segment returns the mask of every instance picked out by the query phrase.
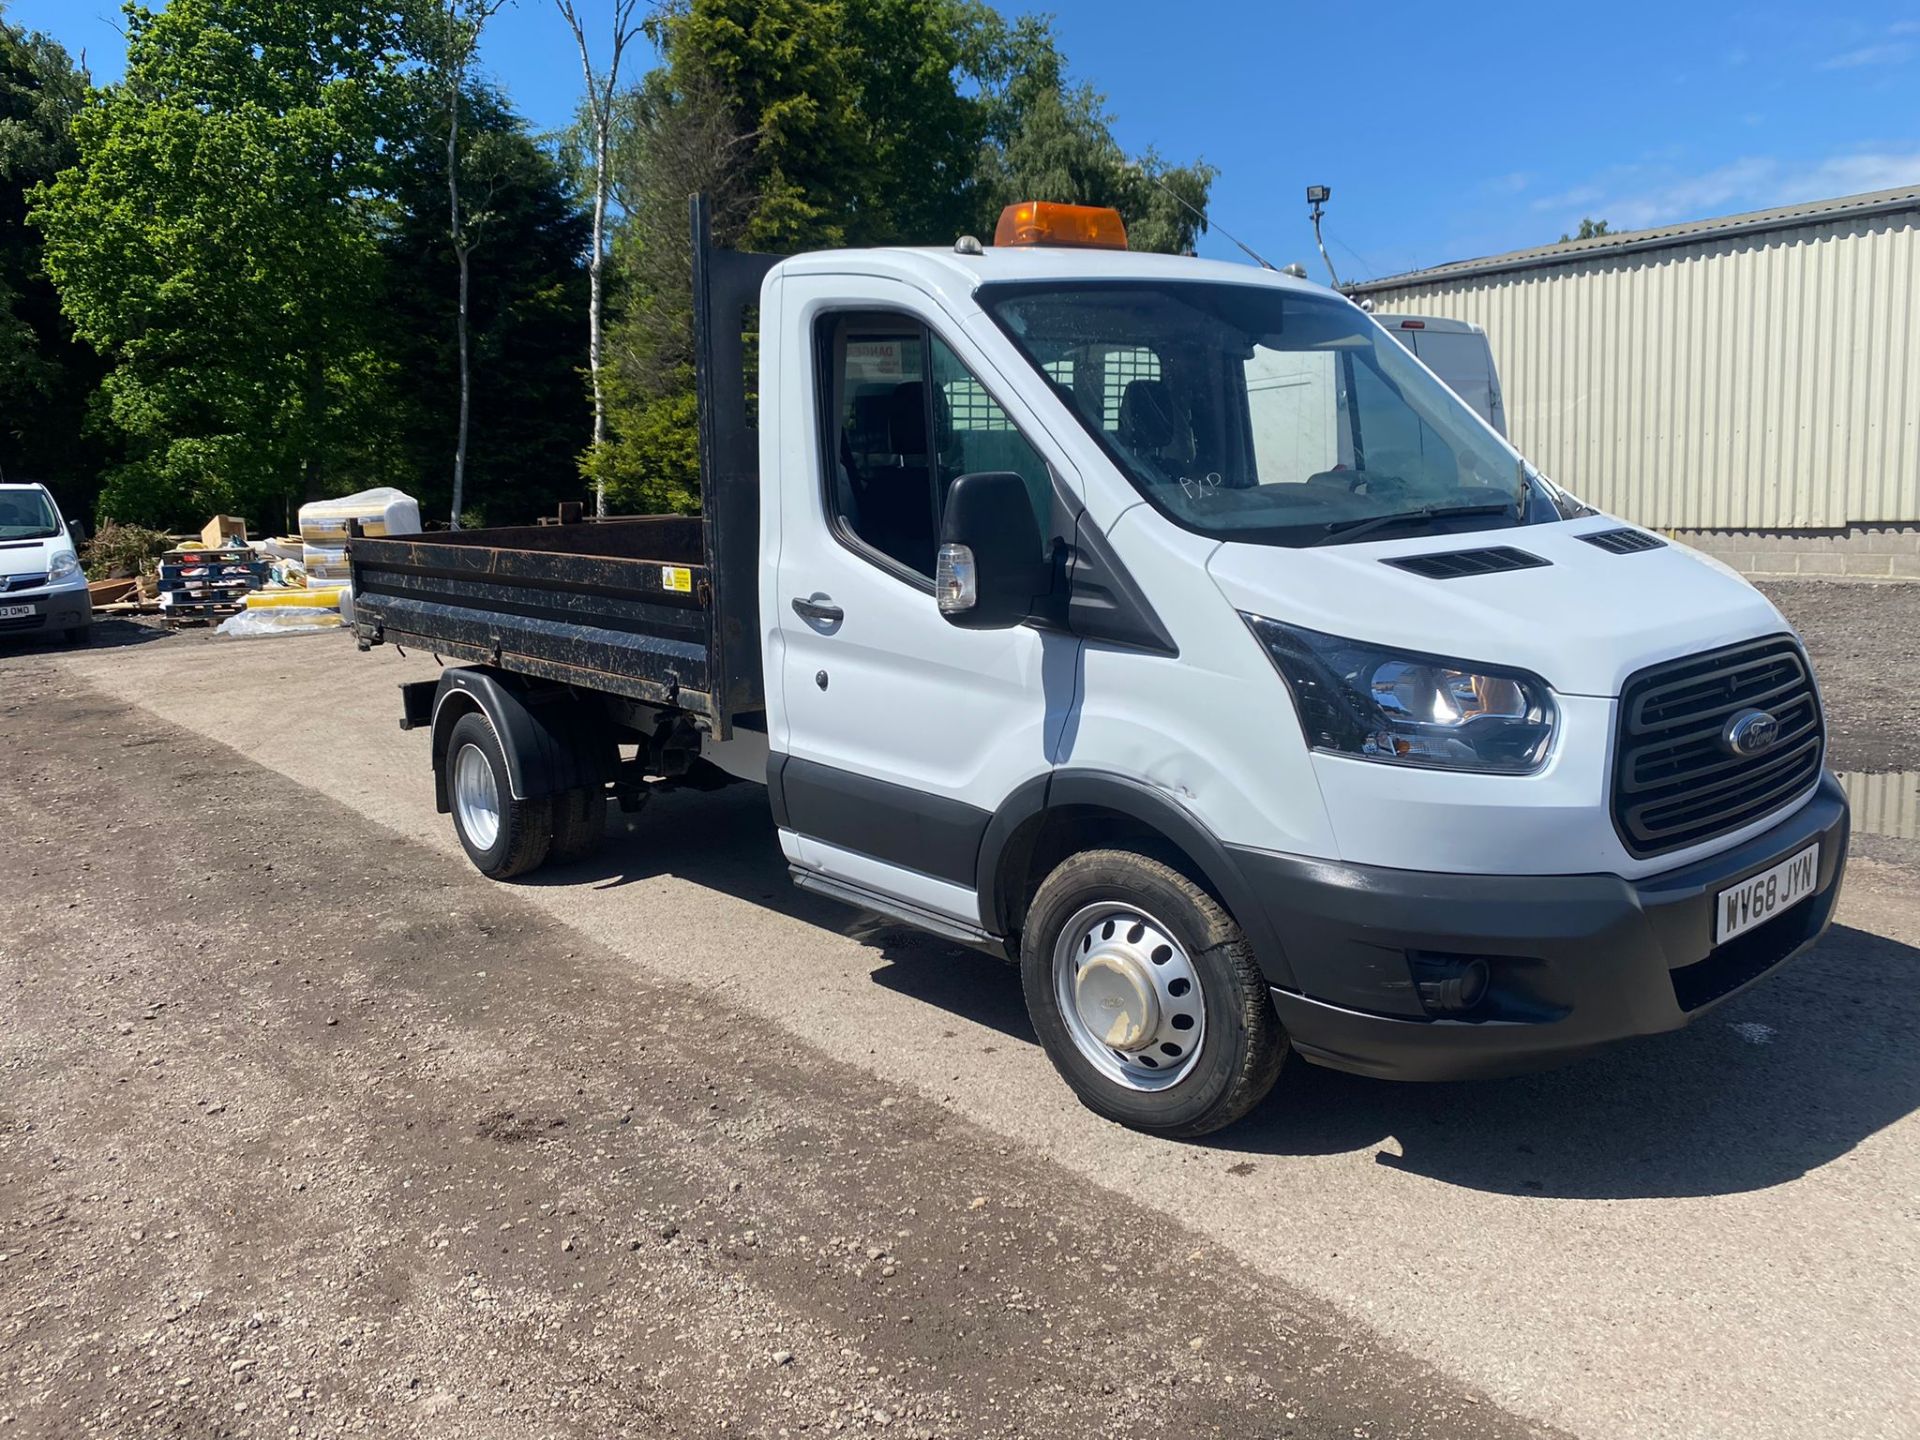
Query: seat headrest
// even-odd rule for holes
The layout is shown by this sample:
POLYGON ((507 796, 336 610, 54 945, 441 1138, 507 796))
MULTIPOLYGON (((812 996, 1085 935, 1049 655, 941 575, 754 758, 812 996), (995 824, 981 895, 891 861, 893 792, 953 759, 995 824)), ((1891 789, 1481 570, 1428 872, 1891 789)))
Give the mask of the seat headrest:
POLYGON ((1128 383, 1123 393, 1119 416, 1119 427, 1122 438, 1133 447, 1157 452, 1182 439, 1183 423, 1170 386, 1164 380, 1136 379, 1128 383))
POLYGON ((889 448, 894 454, 924 456, 928 450, 924 385, 918 381, 906 381, 896 385, 887 398, 886 424, 889 448))

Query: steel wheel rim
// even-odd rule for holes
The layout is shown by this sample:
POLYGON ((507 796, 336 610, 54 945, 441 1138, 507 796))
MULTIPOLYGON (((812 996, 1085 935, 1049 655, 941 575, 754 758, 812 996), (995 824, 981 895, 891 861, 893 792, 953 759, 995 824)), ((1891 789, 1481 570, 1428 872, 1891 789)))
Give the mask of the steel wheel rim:
POLYGON ((462 831, 477 848, 483 851, 492 849, 500 833, 501 813, 499 794, 492 767, 484 753, 476 744, 464 744, 456 757, 454 769, 454 804, 462 831))
POLYGON ((1191 1073, 1204 1042, 1206 1014, 1202 988, 1189 956, 1168 927, 1137 906, 1108 900, 1083 907, 1062 927, 1053 953, 1053 979, 1058 1009, 1077 1050, 1106 1078, 1134 1091, 1155 1091, 1170 1088, 1191 1073))

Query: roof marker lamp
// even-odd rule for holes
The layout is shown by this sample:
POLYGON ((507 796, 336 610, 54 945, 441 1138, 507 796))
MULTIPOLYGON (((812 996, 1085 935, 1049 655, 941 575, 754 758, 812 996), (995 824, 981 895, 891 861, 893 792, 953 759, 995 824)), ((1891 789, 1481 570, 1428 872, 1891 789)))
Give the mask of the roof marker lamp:
POLYGON ((1288 686, 1308 742, 1314 749, 1389 764, 1487 773, 1526 774, 1539 770, 1549 755, 1558 715, 1547 683, 1529 673, 1360 643, 1249 614, 1242 616, 1288 686))
POLYGON ((1027 200, 1006 206, 997 222, 993 244, 997 247, 1059 247, 1127 250, 1128 240, 1123 220, 1117 209, 1027 200))

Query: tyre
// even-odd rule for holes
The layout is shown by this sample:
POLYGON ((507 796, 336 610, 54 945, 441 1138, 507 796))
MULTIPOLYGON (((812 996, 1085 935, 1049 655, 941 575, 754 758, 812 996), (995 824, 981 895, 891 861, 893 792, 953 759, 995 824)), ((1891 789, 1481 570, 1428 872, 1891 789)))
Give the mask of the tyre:
POLYGON ((1242 1117, 1273 1088, 1288 1054, 1288 1043, 1245 935, 1227 911, 1200 886, 1164 862, 1129 850, 1096 850, 1071 856, 1052 871, 1033 898, 1022 933, 1021 968, 1027 1006, 1037 1033, 1054 1066, 1090 1110, 1133 1129, 1173 1138, 1205 1135, 1242 1117))
POLYGON ((597 849, 604 835, 607 821, 607 794, 603 786, 589 786, 569 790, 553 798, 553 838, 549 856, 550 861, 562 863, 585 858, 597 849))
POLYGON ((62 637, 68 645, 79 648, 91 645, 93 638, 93 623, 89 621, 68 629, 62 637))
POLYGON ((522 801, 512 797, 507 766, 499 740, 484 714, 472 711, 454 724, 447 747, 448 791, 456 833, 474 866, 490 878, 502 880, 529 873, 547 860, 553 838, 553 801, 548 797, 522 801))

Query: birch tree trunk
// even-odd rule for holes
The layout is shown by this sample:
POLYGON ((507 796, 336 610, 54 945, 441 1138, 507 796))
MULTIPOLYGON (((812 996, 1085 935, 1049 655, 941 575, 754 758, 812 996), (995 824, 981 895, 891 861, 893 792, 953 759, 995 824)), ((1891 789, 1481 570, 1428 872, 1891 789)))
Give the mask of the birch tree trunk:
MULTIPOLYGON (((594 409, 592 448, 598 458, 606 441, 606 410, 603 377, 603 307, 606 215, 611 184, 609 164, 614 100, 623 52, 642 29, 633 19, 639 0, 614 0, 610 61, 604 77, 595 77, 588 40, 574 0, 555 0, 556 7, 572 31, 580 55, 589 121, 593 138, 594 182, 593 224, 589 265, 589 365, 594 409)), ((602 518, 608 513, 605 476, 595 468, 595 514, 602 518)))
POLYGON ((447 154, 450 215, 450 234, 458 266, 458 292, 457 323, 460 399, 452 485, 450 527, 456 530, 461 529, 470 421, 470 339, 469 328, 470 250, 467 240, 460 196, 459 131, 460 83, 466 69, 464 62, 450 72, 448 101, 449 117, 447 154))

